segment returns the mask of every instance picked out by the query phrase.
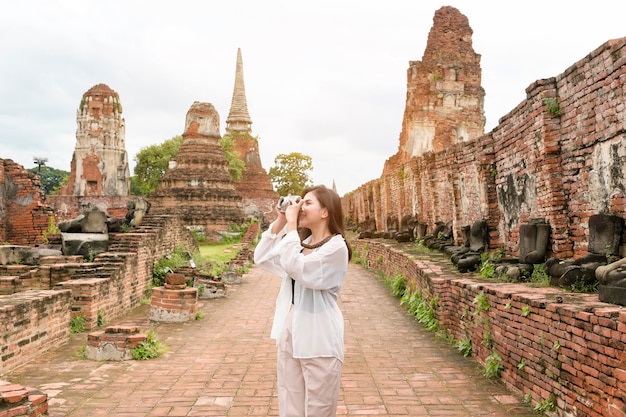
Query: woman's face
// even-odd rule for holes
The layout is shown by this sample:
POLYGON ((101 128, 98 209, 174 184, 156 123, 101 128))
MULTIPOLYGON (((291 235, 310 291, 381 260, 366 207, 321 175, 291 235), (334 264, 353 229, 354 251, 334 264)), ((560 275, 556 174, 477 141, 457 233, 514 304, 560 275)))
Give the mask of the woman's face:
POLYGON ((313 192, 309 192, 304 197, 299 219, 299 226, 311 229, 323 222, 327 221, 328 217, 328 211, 326 208, 322 208, 317 198, 313 192))

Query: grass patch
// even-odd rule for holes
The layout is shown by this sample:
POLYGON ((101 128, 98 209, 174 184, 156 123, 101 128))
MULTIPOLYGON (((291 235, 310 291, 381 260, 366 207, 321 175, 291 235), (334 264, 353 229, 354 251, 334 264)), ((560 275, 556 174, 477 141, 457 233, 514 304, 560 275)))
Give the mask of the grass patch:
POLYGON ((199 245, 199 256, 204 259, 208 259, 212 262, 228 262, 236 257, 239 251, 239 250, 230 243, 218 243, 214 244, 205 244, 199 245))

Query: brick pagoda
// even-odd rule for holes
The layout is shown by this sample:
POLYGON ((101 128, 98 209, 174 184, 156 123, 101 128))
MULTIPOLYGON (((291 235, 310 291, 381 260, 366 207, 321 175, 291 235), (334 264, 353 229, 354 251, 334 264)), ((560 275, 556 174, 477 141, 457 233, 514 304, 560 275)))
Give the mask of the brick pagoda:
POLYGON ((267 173, 262 166, 259 149, 258 138, 252 137, 251 128, 252 121, 248 111, 243 74, 242 50, 238 49, 237 56, 235 82, 230 111, 226 123, 226 134, 233 137, 236 151, 245 164, 245 169, 241 179, 235 185, 238 192, 242 197, 245 216, 269 220, 273 217, 272 204, 275 204, 279 197, 275 191, 267 173))
POLYGON ((219 115, 212 104, 195 101, 187 113, 182 145, 166 173, 161 179, 157 188, 150 198, 152 203, 151 214, 170 214, 181 218, 185 226, 204 234, 210 240, 218 240, 220 233, 226 232, 232 224, 241 224, 244 220, 244 216, 241 196, 237 193, 234 182, 228 171, 228 163, 220 144, 219 115))

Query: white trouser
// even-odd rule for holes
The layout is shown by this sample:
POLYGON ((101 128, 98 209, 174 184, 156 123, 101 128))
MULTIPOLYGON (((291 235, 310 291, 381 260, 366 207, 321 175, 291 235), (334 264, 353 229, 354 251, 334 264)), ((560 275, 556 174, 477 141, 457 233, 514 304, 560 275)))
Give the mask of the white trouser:
POLYGON ((287 317, 286 327, 282 333, 278 345, 277 369, 279 413, 279 417, 335 417, 337 408, 341 379, 342 363, 339 359, 332 357, 324 357, 301 359, 293 358, 292 341, 292 307, 287 317))

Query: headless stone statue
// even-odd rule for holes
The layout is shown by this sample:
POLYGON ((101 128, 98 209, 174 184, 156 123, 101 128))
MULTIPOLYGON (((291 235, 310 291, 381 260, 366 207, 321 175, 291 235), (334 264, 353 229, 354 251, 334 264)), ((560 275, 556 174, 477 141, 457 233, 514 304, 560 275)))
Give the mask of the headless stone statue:
POLYGON ((547 251, 550 232, 550 226, 546 223, 544 219, 533 219, 528 223, 521 224, 519 229, 520 241, 520 255, 518 259, 513 258, 500 260, 496 270, 497 274, 505 274, 511 279, 517 281, 526 281, 530 279, 534 270, 534 265, 544 262, 547 251))
POLYGON ((481 255, 488 246, 488 226, 486 220, 477 220, 471 227, 469 235, 469 243, 468 250, 461 253, 456 257, 454 257, 453 261, 457 266, 460 272, 475 270, 481 262, 481 255))
MULTIPOLYGON (((588 249, 589 253, 575 260, 567 260, 552 258, 545 262, 545 270, 551 278, 551 284, 567 288, 573 285, 593 285, 598 279, 596 271, 599 267, 606 263, 608 258, 618 255, 624 220, 619 216, 604 214, 598 214, 589 217, 589 240, 588 249)), ((617 277, 612 280, 619 281, 619 272, 609 273, 602 269, 601 275, 607 284, 610 276, 617 277)), ((618 271, 618 266, 613 270, 618 271)))

